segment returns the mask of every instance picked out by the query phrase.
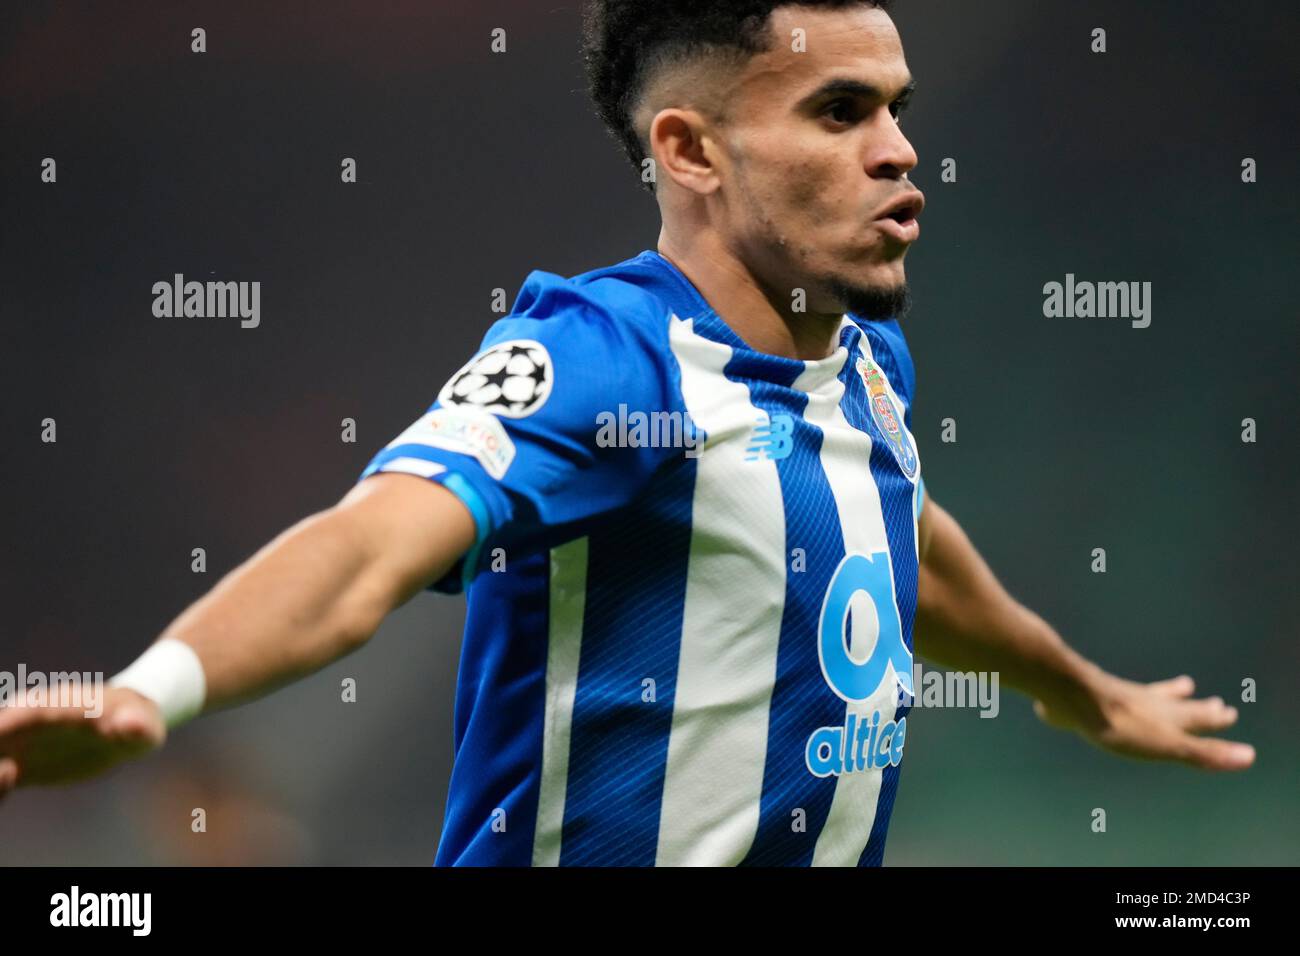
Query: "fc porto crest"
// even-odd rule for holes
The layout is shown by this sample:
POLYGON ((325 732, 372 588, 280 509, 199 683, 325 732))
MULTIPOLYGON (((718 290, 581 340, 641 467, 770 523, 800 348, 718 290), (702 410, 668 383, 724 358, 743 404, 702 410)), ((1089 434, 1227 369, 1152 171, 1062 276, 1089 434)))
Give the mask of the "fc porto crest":
POLYGON ((870 414, 879 431, 883 435, 901 470, 909 480, 915 479, 918 467, 918 457, 910 435, 902 426, 902 413, 888 390, 883 373, 869 357, 859 357, 855 366, 867 389, 870 414))

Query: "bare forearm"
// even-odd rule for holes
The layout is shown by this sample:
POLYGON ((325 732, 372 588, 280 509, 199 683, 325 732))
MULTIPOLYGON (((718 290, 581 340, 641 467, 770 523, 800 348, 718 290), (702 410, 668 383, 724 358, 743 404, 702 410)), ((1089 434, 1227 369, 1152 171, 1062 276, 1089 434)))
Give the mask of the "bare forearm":
POLYGON ((179 616, 160 636, 179 639, 192 646, 202 662, 207 686, 205 710, 211 710, 256 697, 328 664, 364 643, 386 613, 385 598, 368 580, 369 559, 363 540, 349 516, 335 509, 308 517, 274 539, 179 616))
POLYGON ((931 542, 920 572, 914 642, 918 654, 954 670, 998 671, 1000 681, 1031 696, 1056 698, 1073 695, 1101 676, 1102 671, 1069 647, 1056 631, 1041 617, 1014 599, 1002 586, 955 519, 936 507, 931 542))
POLYGON ((95 714, 51 699, 20 707, 0 707, 0 797, 18 785, 64 783, 89 777, 162 746, 170 729, 201 713, 258 696, 323 666, 367 641, 387 613, 445 575, 476 541, 478 528, 470 509, 456 494, 420 476, 396 472, 372 474, 352 487, 337 506, 303 520, 277 537, 178 617, 138 659, 112 679, 95 714))

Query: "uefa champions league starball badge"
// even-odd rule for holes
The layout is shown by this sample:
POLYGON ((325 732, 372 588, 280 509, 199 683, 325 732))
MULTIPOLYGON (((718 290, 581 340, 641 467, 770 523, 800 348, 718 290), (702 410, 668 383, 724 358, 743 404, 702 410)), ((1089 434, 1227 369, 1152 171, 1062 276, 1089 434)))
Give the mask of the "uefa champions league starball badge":
POLYGON ((918 466, 918 457, 910 435, 902 428, 902 414, 887 388, 883 373, 870 358, 861 357, 856 361, 855 367, 868 391, 868 402, 872 418, 878 429, 884 436, 902 472, 910 480, 915 478, 918 466))
POLYGON ((495 344, 473 358, 448 381, 438 395, 438 400, 444 405, 476 407, 498 416, 520 418, 530 415, 542 406, 551 393, 554 377, 552 361, 545 347, 536 340, 516 339, 495 344))

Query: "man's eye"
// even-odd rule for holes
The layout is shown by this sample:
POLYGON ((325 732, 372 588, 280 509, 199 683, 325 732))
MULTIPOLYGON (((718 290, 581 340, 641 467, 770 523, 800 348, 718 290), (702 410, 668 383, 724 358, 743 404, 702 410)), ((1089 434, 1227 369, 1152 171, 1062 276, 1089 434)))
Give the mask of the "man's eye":
POLYGON ((827 108, 822 113, 838 123, 850 123, 853 119, 852 104, 847 100, 837 100, 827 106, 827 108))

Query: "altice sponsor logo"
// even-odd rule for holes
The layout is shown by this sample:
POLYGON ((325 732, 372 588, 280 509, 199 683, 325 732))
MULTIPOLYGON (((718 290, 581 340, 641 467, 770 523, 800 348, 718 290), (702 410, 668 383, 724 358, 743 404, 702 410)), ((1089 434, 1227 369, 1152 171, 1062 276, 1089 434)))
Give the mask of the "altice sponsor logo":
POLYGON ((16 707, 49 705, 80 708, 86 717, 97 718, 103 713, 104 672, 56 672, 30 671, 20 662, 16 673, 0 669, 0 707, 16 707))
POLYGON ((876 770, 900 764, 906 739, 907 716, 894 718, 900 707, 981 707, 981 717, 995 717, 999 711, 999 677, 997 672, 924 671, 907 646, 894 597, 893 572, 889 551, 846 554, 828 584, 818 627, 818 649, 823 677, 835 695, 847 704, 843 724, 817 727, 806 740, 805 761, 810 774, 821 777, 876 770), (850 650, 848 638, 856 604, 860 627, 873 629, 874 635, 860 635, 863 651, 850 650), (897 701, 893 714, 863 706, 885 694, 887 699, 891 687, 897 701))
POLYGON ((870 715, 854 713, 851 708, 876 698, 887 684, 913 694, 913 655, 904 640, 901 622, 894 598, 893 572, 889 551, 883 550, 869 554, 853 553, 845 556, 828 584, 818 627, 818 652, 824 679, 835 694, 849 705, 843 725, 818 727, 808 738, 805 753, 806 767, 814 776, 821 777, 881 769, 901 763, 906 732, 906 717, 895 720, 874 709, 870 715), (875 640, 864 660, 851 653, 847 641, 853 602, 869 602, 876 625, 875 640))
POLYGON ((182 317, 214 318, 239 317, 242 328, 256 328, 260 323, 260 281, 185 281, 183 274, 177 273, 170 283, 164 280, 153 284, 152 289, 154 296, 153 315, 161 318, 182 317))
POLYGON ((90 927, 131 927, 134 936, 148 936, 151 931, 151 893, 82 893, 77 885, 73 885, 68 893, 56 893, 51 898, 50 925, 61 928, 90 927))
POLYGON ((811 736, 807 744, 806 760, 808 768, 815 776, 822 777, 863 771, 898 765, 901 761, 905 739, 907 719, 881 721, 882 714, 878 710, 871 713, 870 720, 849 713, 843 727, 821 727, 811 736))

